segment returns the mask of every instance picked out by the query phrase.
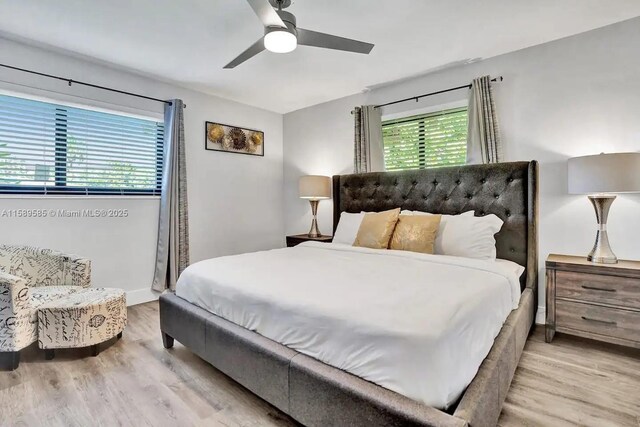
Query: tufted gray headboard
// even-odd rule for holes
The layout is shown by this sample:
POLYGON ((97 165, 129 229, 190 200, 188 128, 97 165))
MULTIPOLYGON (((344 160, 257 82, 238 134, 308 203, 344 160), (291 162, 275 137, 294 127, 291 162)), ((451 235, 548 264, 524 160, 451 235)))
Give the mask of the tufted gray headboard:
POLYGON ((374 212, 397 208, 443 214, 459 214, 473 209, 476 216, 495 214, 505 222, 501 230, 496 236, 497 258, 511 260, 525 267, 526 271, 521 280, 523 289, 529 286, 536 294, 537 284, 537 161, 452 167, 394 172, 378 172, 333 176, 334 232, 342 211, 354 213, 365 211, 374 212))

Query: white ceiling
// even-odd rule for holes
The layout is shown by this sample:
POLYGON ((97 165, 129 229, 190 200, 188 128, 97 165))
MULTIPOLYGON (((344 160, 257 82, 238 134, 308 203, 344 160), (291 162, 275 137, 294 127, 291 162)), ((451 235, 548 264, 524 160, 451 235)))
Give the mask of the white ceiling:
POLYGON ((300 27, 367 41, 376 45, 369 56, 302 46, 288 54, 276 54, 266 51, 234 69, 223 70, 223 66, 264 34, 261 24, 245 0, 57 0, 1 0, 0 5, 0 32, 98 59, 131 70, 202 91, 281 113, 287 112, 359 92, 368 87, 418 74, 448 64, 472 58, 486 58, 586 31, 640 15, 640 0, 344 0, 295 0, 288 10, 296 15, 300 27))

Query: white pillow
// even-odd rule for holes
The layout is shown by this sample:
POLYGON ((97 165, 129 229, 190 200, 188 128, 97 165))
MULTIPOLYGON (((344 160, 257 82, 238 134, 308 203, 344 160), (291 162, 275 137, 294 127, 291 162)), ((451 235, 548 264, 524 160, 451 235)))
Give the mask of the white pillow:
MULTIPOLYGON (((443 215, 435 242, 434 250, 435 254, 456 256, 479 259, 496 260, 495 234, 501 229, 503 221, 494 214, 478 217, 474 216, 474 211, 468 211, 459 215, 443 215)), ((431 213, 416 211, 409 211, 414 215, 432 215, 431 213)))
POLYGON ((364 212, 356 213, 352 213, 342 212, 332 241, 334 243, 339 243, 353 245, 355 240, 361 223, 365 214, 364 212))
POLYGON ((495 262, 500 265, 502 266, 517 277, 519 279, 525 270, 525 267, 522 266, 512 261, 501 259, 496 259, 495 262))
POLYGON ((471 258, 496 260, 495 234, 500 231, 503 221, 494 214, 478 217, 466 213, 461 215, 451 216, 446 219, 443 231, 437 238, 435 244, 435 253, 471 258))

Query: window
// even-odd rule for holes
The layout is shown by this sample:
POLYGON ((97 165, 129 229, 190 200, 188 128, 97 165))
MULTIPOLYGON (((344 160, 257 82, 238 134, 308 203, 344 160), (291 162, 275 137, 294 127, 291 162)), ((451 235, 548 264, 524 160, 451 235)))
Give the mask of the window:
POLYGON ((0 193, 39 194, 159 194, 161 184, 164 126, 162 122, 20 98, 0 95, 0 193))
POLYGON ((398 119, 383 121, 382 126, 385 166, 388 171, 412 169, 422 169, 436 167, 462 165, 466 163, 467 126, 467 108, 463 107, 398 119))

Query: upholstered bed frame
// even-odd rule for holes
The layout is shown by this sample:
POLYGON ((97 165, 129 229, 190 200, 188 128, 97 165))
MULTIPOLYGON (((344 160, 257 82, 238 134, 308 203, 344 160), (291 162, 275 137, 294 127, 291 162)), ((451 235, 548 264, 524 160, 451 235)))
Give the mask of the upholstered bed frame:
POLYGON ((497 214, 505 223, 496 237, 498 257, 516 262, 526 268, 522 278, 523 291, 519 307, 510 314, 477 374, 455 407, 446 412, 432 408, 316 360, 208 312, 170 293, 160 296, 160 319, 163 341, 166 348, 170 348, 175 338, 198 355, 257 395, 305 425, 313 426, 492 426, 496 423, 526 340, 534 321, 537 301, 537 163, 533 161, 443 168, 428 170, 333 176, 334 214, 334 230, 341 212, 380 211, 395 208, 453 214, 474 210, 476 215, 497 214))

